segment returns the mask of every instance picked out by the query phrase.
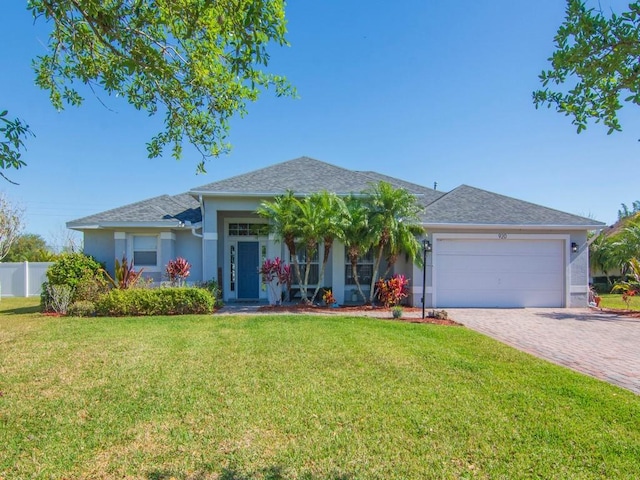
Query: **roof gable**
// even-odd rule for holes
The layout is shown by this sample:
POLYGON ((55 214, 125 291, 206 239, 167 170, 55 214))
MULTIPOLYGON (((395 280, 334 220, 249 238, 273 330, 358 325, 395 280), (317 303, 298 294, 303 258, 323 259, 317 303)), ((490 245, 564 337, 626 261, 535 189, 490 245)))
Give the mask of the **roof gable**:
POLYGON ((347 169, 307 157, 301 157, 264 168, 197 187, 191 190, 191 194, 227 194, 273 196, 283 194, 290 190, 300 195, 305 195, 325 190, 333 192, 339 195, 347 195, 351 193, 359 193, 380 180, 384 180, 397 187, 402 183, 412 187, 406 189, 420 196, 428 189, 394 178, 368 172, 361 172, 347 169))
POLYGON ((428 224, 502 225, 525 226, 561 226, 592 227, 604 225, 594 220, 545 207, 539 205, 465 185, 461 185, 428 205, 423 216, 424 222, 428 224))

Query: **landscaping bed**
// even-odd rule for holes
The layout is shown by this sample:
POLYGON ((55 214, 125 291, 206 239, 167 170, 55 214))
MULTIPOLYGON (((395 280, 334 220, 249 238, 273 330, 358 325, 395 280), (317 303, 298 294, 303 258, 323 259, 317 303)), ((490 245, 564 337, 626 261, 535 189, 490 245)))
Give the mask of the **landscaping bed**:
MULTIPOLYGON (((284 305, 266 305, 259 307, 258 311, 262 313, 285 314, 306 314, 329 315, 362 316, 373 318, 413 323, 421 323, 452 326, 462 326, 460 324, 451 319, 435 318, 431 317, 421 318, 422 313, 422 309, 417 307, 402 307, 403 311, 402 317, 398 318, 393 318, 392 309, 380 306, 364 305, 343 305, 336 307, 329 307, 316 305, 294 304, 286 304, 284 305)), ((427 315, 432 310, 428 309, 427 315)))

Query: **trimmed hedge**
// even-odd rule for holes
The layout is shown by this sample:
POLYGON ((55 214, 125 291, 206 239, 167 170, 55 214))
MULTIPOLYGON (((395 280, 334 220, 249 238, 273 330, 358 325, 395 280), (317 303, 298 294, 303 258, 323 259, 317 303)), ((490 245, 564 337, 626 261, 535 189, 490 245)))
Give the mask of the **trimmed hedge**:
POLYGON ((96 303, 96 314, 100 316, 139 316, 162 315, 203 314, 212 313, 215 303, 215 298, 205 289, 190 287, 155 288, 153 289, 139 288, 122 290, 114 289, 100 298, 96 303))

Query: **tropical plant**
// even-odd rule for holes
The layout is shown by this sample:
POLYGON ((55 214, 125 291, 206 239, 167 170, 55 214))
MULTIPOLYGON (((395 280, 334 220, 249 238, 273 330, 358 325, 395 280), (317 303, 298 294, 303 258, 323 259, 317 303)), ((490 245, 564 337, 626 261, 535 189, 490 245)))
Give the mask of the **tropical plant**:
POLYGON ((630 223, 619 232, 609 238, 610 244, 609 261, 619 269, 623 278, 627 275, 631 259, 640 257, 640 226, 636 223, 630 223))
POLYGON ((345 198, 345 202, 347 218, 344 224, 342 239, 345 245, 346 253, 348 259, 351 266, 352 276, 356 286, 357 291, 361 298, 363 303, 367 301, 361 286, 357 267, 359 259, 372 247, 374 240, 373 233, 369 227, 369 220, 368 209, 366 204, 361 196, 351 195, 345 198))
POLYGON ((265 259, 259 270, 263 281, 269 290, 271 295, 272 303, 276 303, 280 302, 282 294, 282 289, 285 285, 288 290, 291 282, 291 270, 289 265, 282 261, 279 257, 275 257, 275 259, 265 259))
POLYGON ((419 254, 421 247, 416 236, 425 233, 420 224, 419 214, 422 210, 414 195, 402 188, 395 188, 387 182, 381 181, 363 192, 368 195, 369 217, 369 225, 375 236, 374 247, 374 274, 371 280, 369 301, 373 302, 375 294, 376 273, 379 269, 381 261, 386 251, 387 265, 385 275, 390 271, 397 259, 399 253, 404 252, 414 262, 421 264, 421 258, 419 254))
POLYGON ((141 278, 144 269, 142 268, 136 272, 133 262, 129 262, 124 254, 121 262, 115 259, 115 279, 109 275, 107 271, 103 269, 101 270, 113 288, 123 290, 135 287, 141 278))
POLYGON ((325 305, 330 306, 334 305, 336 302, 336 300, 331 289, 326 289, 322 295, 322 299, 325 304, 325 305))
POLYGON ((376 296, 385 308, 397 305, 405 298, 408 296, 408 286, 409 282, 404 275, 396 274, 390 279, 386 280, 382 278, 376 282, 376 296))
POLYGON ((611 282, 609 272, 619 267, 614 261, 614 258, 612 254, 612 242, 610 237, 601 232, 589 245, 589 260, 592 271, 601 271, 607 279, 607 283, 611 286, 611 282))
POLYGON ((624 280, 616 283, 612 288, 612 292, 621 292, 623 300, 626 304, 629 310, 631 298, 640 293, 640 261, 636 258, 632 258, 628 263, 627 275, 626 275, 624 280))
POLYGON ((344 237, 344 231, 346 223, 347 215, 346 207, 344 201, 334 193, 325 190, 311 195, 309 203, 315 208, 318 217, 318 221, 316 230, 323 244, 323 256, 317 285, 310 302, 313 303, 324 281, 325 271, 335 239, 344 237))
POLYGON ((621 209, 618 210, 618 218, 619 220, 631 217, 636 216, 640 213, 640 200, 632 201, 632 206, 630 209, 625 203, 621 203, 621 209))
POLYGON ((297 243, 296 239, 299 234, 297 220, 300 204, 293 191, 289 190, 285 194, 278 196, 272 201, 263 201, 255 213, 269 221, 269 231, 274 234, 283 241, 289 251, 293 263, 293 267, 295 278, 298 284, 303 285, 297 254, 297 243))
POLYGON ((166 274, 170 282, 174 286, 182 286, 187 278, 190 274, 191 264, 187 260, 182 257, 179 257, 174 260, 169 261, 166 267, 166 274))
POLYGON ((304 198, 298 202, 298 214, 296 218, 296 227, 297 237, 304 252, 304 276, 300 285, 301 303, 309 303, 308 287, 312 261, 318 252, 318 248, 321 237, 321 225, 323 213, 317 205, 318 196, 312 195, 304 198))

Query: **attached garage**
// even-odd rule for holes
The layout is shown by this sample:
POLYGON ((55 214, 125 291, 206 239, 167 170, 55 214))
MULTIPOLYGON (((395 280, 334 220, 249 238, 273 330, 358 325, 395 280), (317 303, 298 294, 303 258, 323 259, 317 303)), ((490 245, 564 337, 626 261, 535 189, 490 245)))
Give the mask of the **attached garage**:
POLYGON ((520 307, 564 307, 566 303, 566 239, 560 235, 549 237, 530 235, 513 235, 501 234, 476 237, 455 236, 457 238, 435 238, 433 265, 433 302, 438 308, 455 307, 515 308, 520 307))

